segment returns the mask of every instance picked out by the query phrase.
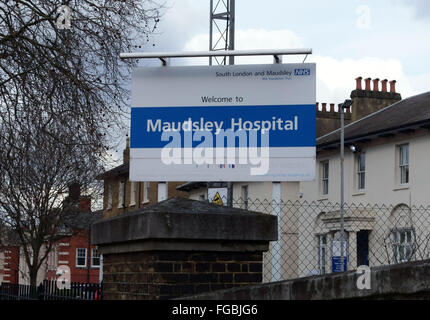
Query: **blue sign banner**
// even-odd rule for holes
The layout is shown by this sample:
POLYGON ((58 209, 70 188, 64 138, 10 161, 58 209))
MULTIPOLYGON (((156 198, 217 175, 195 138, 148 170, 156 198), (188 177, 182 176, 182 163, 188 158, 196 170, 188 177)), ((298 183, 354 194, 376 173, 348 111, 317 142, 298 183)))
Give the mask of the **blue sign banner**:
MULTIPOLYGON (((307 105, 280 105, 234 106, 163 107, 131 108, 131 148, 163 148, 168 142, 161 139, 162 132, 179 131, 183 140, 185 131, 208 131, 215 135, 222 130, 255 130, 259 132, 264 131, 269 133, 270 141, 270 147, 315 147, 316 141, 316 108, 314 104, 307 105)), ((202 141, 193 141, 193 147, 199 145, 202 141)), ((261 140, 259 140, 257 147, 261 147, 261 140)))
POLYGON ((316 163, 316 65, 312 63, 298 63, 286 64, 278 64, 211 66, 187 66, 137 67, 133 72, 131 107, 130 160, 130 181, 311 181, 315 179, 316 163))
POLYGON ((341 266, 341 257, 339 256, 333 256, 332 259, 332 272, 342 272, 347 271, 347 264, 348 258, 346 257, 344 257, 344 268, 342 271, 341 266))

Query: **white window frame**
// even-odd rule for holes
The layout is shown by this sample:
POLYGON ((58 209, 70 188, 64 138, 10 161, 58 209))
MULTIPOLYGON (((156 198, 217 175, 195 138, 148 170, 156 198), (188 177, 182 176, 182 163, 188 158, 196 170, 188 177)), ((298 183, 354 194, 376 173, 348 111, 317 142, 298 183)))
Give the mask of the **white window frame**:
POLYGON ((407 144, 402 144, 397 146, 398 152, 397 151, 398 159, 398 175, 399 173, 398 180, 400 185, 405 185, 409 184, 410 179, 409 160, 409 144, 405 143, 407 144), (406 159, 404 159, 403 154, 404 156, 405 147, 407 151, 406 155, 406 159))
POLYGON ((327 245, 328 235, 326 234, 318 234, 317 237, 317 269, 320 275, 326 274, 327 272, 327 250, 328 246, 327 245))
POLYGON ((47 269, 50 270, 56 270, 58 266, 58 256, 59 252, 57 247, 58 246, 54 244, 51 249, 52 250, 48 253, 47 262, 47 269))
POLYGON ((100 255, 101 257, 100 253, 98 253, 97 248, 92 248, 91 251, 91 267, 94 268, 100 268, 101 263, 100 260, 101 262, 100 255), (95 252, 98 254, 99 263, 100 264, 96 265, 94 264, 95 252))
POLYGON ((113 195, 112 185, 110 182, 107 186, 107 208, 108 210, 112 209, 113 195))
POLYGON ((78 268, 82 268, 87 266, 87 248, 76 248, 76 267, 78 268), (80 252, 80 250, 84 250, 85 254, 84 258, 85 264, 83 265, 79 265, 78 263, 78 259, 83 257, 79 254, 80 252))
POLYGON ((323 196, 327 196, 329 193, 329 171, 330 173, 329 164, 329 160, 325 160, 320 162, 321 177, 320 181, 321 195, 323 196), (325 163, 327 166, 327 174, 325 177, 325 163), (325 189, 326 187, 326 191, 325 189))
POLYGON ((124 208, 125 206, 125 196, 124 192, 125 188, 125 181, 119 181, 118 188, 118 208, 124 208))
POLYGON ((357 172, 356 170, 357 178, 357 182, 356 186, 358 191, 364 191, 366 187, 366 153, 361 153, 356 156, 357 161, 357 172), (364 167, 362 171, 361 165, 361 161, 364 157, 364 167))
POLYGON ((130 206, 132 206, 136 205, 136 193, 137 189, 136 187, 137 183, 135 181, 131 181, 130 184, 130 206))
POLYGON ((148 181, 146 181, 142 184, 144 184, 143 197, 143 203, 147 203, 151 200, 149 198, 150 186, 150 182, 148 181))
POLYGON ((396 263, 400 263, 407 262, 415 260, 414 257, 414 245, 415 247, 414 230, 411 228, 401 228, 399 229, 393 229, 391 232, 392 245, 393 253, 393 261, 396 263), (407 253, 409 249, 409 254, 407 253))
MULTIPOLYGON (((5 256, 4 251, 0 251, 0 270, 3 270, 4 268, 5 260, 5 256)), ((1 277, 1 273, 0 275, 1 277)))

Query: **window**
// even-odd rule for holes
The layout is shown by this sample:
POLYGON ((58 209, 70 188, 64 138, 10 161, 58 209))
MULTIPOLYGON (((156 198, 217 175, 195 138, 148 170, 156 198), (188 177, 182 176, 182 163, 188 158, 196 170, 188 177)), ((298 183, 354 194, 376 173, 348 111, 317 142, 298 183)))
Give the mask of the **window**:
POLYGON ((317 235, 317 246, 318 268, 319 274, 326 274, 326 264, 327 244, 327 237, 326 233, 321 235, 317 235))
POLYGON ((396 263, 400 263, 409 261, 413 260, 414 248, 414 238, 413 229, 394 229, 391 233, 392 238, 393 254, 393 259, 396 263))
POLYGON ((149 196, 150 186, 150 182, 144 182, 144 192, 143 201, 144 203, 149 202, 150 197, 149 196))
POLYGON ((125 199, 124 195, 125 187, 125 183, 124 181, 120 181, 119 183, 118 194, 118 208, 124 208, 125 206, 125 199))
POLYGON ((131 183, 130 181, 130 205, 135 205, 136 203, 136 182, 132 181, 131 183))
POLYGON ((47 266, 48 270, 56 270, 56 269, 58 265, 58 251, 56 246, 54 244, 49 253, 48 252, 47 262, 47 266))
POLYGON ((324 195, 328 195, 329 177, 329 161, 324 161, 322 162, 321 163, 321 194, 324 195))
POLYGON ((111 209, 112 207, 112 195, 113 197, 112 189, 112 185, 110 184, 108 184, 107 189, 108 189, 107 191, 108 195, 107 204, 107 209, 111 209))
POLYGON ((365 153, 364 153, 357 155, 357 189, 360 190, 364 190, 365 188, 365 178, 366 164, 366 160, 365 153))
POLYGON ((93 248, 92 251, 92 267, 100 267, 100 255, 97 249, 95 248, 93 248))
POLYGON ((246 185, 247 186, 242 186, 241 190, 241 194, 243 202, 242 209, 248 210, 248 186, 246 185))
POLYGON ((399 163, 399 172, 400 184, 408 184, 409 182, 409 144, 404 144, 406 145, 402 145, 398 146, 398 150, 399 160, 398 165, 399 163))
POLYGON ((76 251, 76 267, 86 267, 87 253, 87 249, 85 248, 77 248, 76 251))
MULTIPOLYGON (((3 270, 4 266, 5 258, 4 252, 2 251, 0 251, 0 270, 3 270)), ((0 275, 1 277, 1 273, 0 275)))

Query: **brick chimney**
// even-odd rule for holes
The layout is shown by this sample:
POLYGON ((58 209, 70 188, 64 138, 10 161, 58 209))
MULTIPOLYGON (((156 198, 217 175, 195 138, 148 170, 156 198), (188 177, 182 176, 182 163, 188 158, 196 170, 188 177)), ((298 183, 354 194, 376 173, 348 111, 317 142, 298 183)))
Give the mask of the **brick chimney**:
POLYGON ((72 202, 78 202, 80 198, 81 187, 79 183, 78 182, 74 182, 69 185, 69 200, 72 202))
POLYGON ((373 91, 378 92, 379 90, 379 79, 377 78, 373 80, 373 91))
POLYGON ((353 122, 388 106, 402 99, 400 94, 396 92, 395 86, 396 82, 395 80, 390 81, 390 92, 387 92, 387 84, 388 80, 385 79, 381 81, 382 89, 379 91, 379 78, 373 79, 373 91, 371 87, 372 78, 365 79, 365 90, 361 89, 361 76, 356 79, 356 90, 351 91, 351 98, 353 102, 351 116, 351 121, 353 122))
POLYGON ((367 78, 366 80, 365 78, 365 89, 366 91, 370 91, 371 89, 371 78, 367 78))
POLYGON ((384 92, 387 92, 387 85, 388 81, 389 80, 385 79, 381 81, 382 85, 382 90, 380 91, 384 92))
POLYGON ((356 81, 356 90, 362 90, 362 80, 363 78, 361 77, 359 77, 355 79, 356 81))
POLYGON ((130 159, 130 140, 128 136, 126 139, 126 146, 123 152, 123 164, 128 163, 129 163, 130 159))
POLYGON ((80 198, 79 204, 80 212, 90 212, 91 210, 91 197, 87 196, 84 196, 80 198))
POLYGON ((395 84, 396 86, 396 80, 393 80, 389 82, 390 84, 390 93, 395 93, 396 91, 395 84))

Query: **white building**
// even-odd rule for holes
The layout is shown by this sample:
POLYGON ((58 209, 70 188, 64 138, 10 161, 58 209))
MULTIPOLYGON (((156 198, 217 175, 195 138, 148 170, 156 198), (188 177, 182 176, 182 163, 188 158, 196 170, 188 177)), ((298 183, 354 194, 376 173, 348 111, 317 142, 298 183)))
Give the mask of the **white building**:
MULTIPOLYGON (((345 131, 344 190, 346 207, 344 221, 348 239, 349 269, 354 269, 360 264, 377 265, 429 258, 430 216, 430 91, 398 102, 346 126, 345 131)), ((340 129, 317 139, 317 179, 313 182, 300 183, 304 201, 316 201, 323 207, 340 202, 340 129)), ((338 210, 324 212, 312 211, 312 216, 300 217, 299 234, 305 236, 309 231, 304 220, 314 222, 315 250, 321 261, 321 253, 317 249, 332 243, 340 224, 340 215, 338 210)), ((323 259, 327 265, 323 266, 316 261, 317 270, 329 269, 330 259, 323 259)), ((331 248, 321 249, 327 252, 331 248)), ((306 270, 300 270, 301 275, 306 270)), ((298 256, 303 257, 303 253, 298 256)))
MULTIPOLYGON (((370 79, 366 79, 366 89, 361 91, 361 78, 357 78, 357 89, 351 95, 354 101, 351 122, 345 128, 345 145, 344 176, 346 249, 348 256, 348 269, 353 269, 362 264, 377 265, 429 258, 430 254, 430 92, 385 105, 381 101, 389 92, 370 91, 370 79), (354 116, 354 105, 356 112, 373 105, 377 105, 376 111, 368 115, 354 116)), ((339 211, 340 193, 340 130, 335 130, 317 138, 317 174, 314 182, 282 183, 282 209, 279 217, 282 254, 282 262, 273 261, 274 252, 268 253, 265 266, 266 280, 271 280, 274 271, 281 273, 281 279, 305 276, 317 273, 325 273, 334 270, 340 242, 340 215, 339 211)), ((262 183, 233 183, 233 193, 236 206, 271 213, 272 182, 262 183)), ((204 185, 187 184, 183 190, 189 191, 191 199, 201 200, 206 197, 207 191, 204 185)))

